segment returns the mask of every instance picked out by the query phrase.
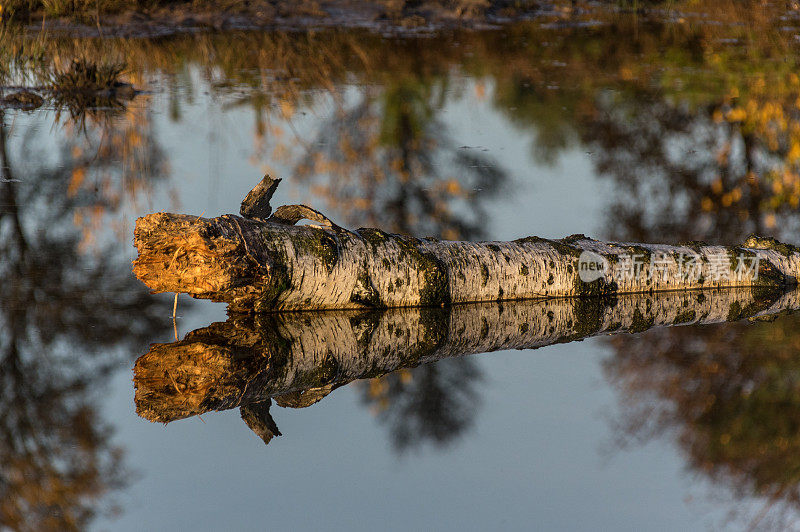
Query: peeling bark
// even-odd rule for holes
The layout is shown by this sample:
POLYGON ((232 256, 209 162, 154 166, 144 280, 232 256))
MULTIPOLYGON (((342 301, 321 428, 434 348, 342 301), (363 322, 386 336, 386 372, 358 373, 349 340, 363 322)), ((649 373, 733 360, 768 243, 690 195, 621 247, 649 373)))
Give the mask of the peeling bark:
POLYGON ((284 310, 379 308, 418 306, 445 306, 456 303, 613 295, 617 294, 750 286, 794 286, 800 273, 800 249, 768 239, 753 237, 739 247, 712 246, 699 243, 680 245, 605 243, 578 234, 558 241, 529 237, 509 242, 465 242, 415 238, 371 229, 345 230, 307 206, 280 207, 288 216, 265 221, 228 215, 210 219, 178 214, 156 213, 137 220, 135 242, 139 255, 132 266, 137 277, 155 292, 179 292, 230 304, 230 310, 242 312, 284 310), (577 261, 582 252, 593 252, 612 266, 632 256, 642 259, 641 272, 622 278, 609 268, 594 282, 581 282, 577 261), (696 256, 701 265, 718 265, 726 260, 731 270, 693 278, 685 275, 683 257, 696 256), (758 279, 734 274, 733 268, 739 256, 758 258, 758 279), (326 226, 291 225, 310 212, 326 226))
POLYGON ((451 357, 510 349, 526 349, 579 340, 599 334, 637 333, 653 327, 713 323, 770 316, 800 307, 800 293, 747 288, 739 289, 628 295, 615 298, 572 298, 497 304, 460 305, 444 308, 408 308, 404 309, 233 315, 226 321, 189 333, 182 341, 154 345, 136 361, 134 372, 136 412, 150 421, 167 422, 208 412, 245 406, 242 416, 264 441, 279 433, 268 411, 271 398, 281 406, 302 407, 315 403, 337 388, 354 380, 380 376, 396 370, 451 357), (247 405, 259 404, 254 414, 247 405))

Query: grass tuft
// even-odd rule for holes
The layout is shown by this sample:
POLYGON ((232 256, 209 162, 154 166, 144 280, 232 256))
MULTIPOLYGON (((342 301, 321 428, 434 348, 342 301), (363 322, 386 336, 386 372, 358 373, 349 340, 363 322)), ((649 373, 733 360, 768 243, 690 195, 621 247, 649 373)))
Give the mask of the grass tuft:
POLYGON ((24 20, 30 16, 36 14, 51 17, 75 17, 82 19, 96 16, 100 13, 115 13, 138 7, 138 3, 132 0, 8 0, 2 4, 3 12, 13 19, 24 20))
POLYGON ((94 120, 109 119, 125 108, 123 101, 132 98, 136 93, 131 85, 121 82, 120 77, 125 69, 125 65, 114 63, 98 64, 85 59, 73 60, 68 69, 55 71, 51 74, 48 88, 52 94, 54 106, 58 114, 65 110, 69 115, 71 120, 82 127, 88 117, 94 120))
POLYGON ((72 60, 71 64, 66 70, 52 72, 50 85, 52 90, 64 93, 74 93, 79 92, 94 93, 112 90, 122 85, 120 77, 125 68, 123 64, 99 64, 83 59, 72 60))

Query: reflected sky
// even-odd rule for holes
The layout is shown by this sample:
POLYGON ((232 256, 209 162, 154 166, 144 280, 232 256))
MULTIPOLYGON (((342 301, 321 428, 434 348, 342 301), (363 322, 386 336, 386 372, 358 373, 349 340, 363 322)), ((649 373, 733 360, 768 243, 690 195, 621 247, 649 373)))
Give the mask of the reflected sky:
MULTIPOLYGON (((64 263, 74 277, 108 268, 103 280, 128 279, 103 288, 106 300, 118 301, 134 278, 123 276, 135 252, 129 241, 136 216, 163 210, 209 216, 232 212, 266 170, 284 179, 273 204, 308 203, 347 227, 370 225, 427 236, 508 240, 532 234, 553 239, 580 232, 596 237, 656 241, 706 240, 740 242, 753 230, 778 236, 796 235, 798 184, 796 45, 790 31, 777 32, 771 22, 753 21, 754 27, 651 23, 622 16, 597 25, 542 29, 542 21, 484 33, 448 33, 436 39, 396 40, 362 33, 186 36, 162 42, 112 41, 83 43, 128 63, 131 82, 148 90, 105 119, 93 115, 78 124, 50 102, 36 112, 5 111, 6 144, 26 234, 44 243, 71 234, 64 263), (41 212, 59 216, 47 226, 41 212)), ((207 414, 161 427, 136 416, 130 368, 149 342, 173 342, 170 297, 150 296, 136 284, 141 309, 94 306, 113 320, 90 338, 72 339, 66 349, 81 365, 103 354, 113 369, 102 381, 88 384, 101 428, 113 428, 109 446, 124 448, 125 488, 102 495, 121 509, 120 516, 90 521, 98 529, 406 528, 427 525, 450 529, 527 528, 695 529, 752 523, 771 528, 796 515, 795 476, 769 477, 771 463, 791 465, 794 375, 790 362, 797 350, 792 317, 770 322, 671 329, 467 358, 467 366, 449 361, 342 387, 308 409, 271 409, 283 435, 264 446, 233 411, 207 414), (421 418, 404 427, 386 405, 395 402, 400 412, 415 404, 414 386, 439 377, 445 392, 468 379, 468 419, 453 438, 422 437, 421 418), (775 411, 768 434, 737 440, 734 428, 749 408, 775 411), (773 389, 785 383, 785 394, 758 402, 726 402, 726 396, 773 389), (741 458, 762 450, 772 459, 763 470, 742 468, 741 458), (710 387, 702 398, 664 384, 670 378, 710 387), (753 352, 760 341, 776 345, 749 366, 731 363, 753 352), (734 415, 698 410, 713 395, 715 404, 733 404, 734 415), (742 455, 702 452, 733 443, 742 455), (657 430, 648 425, 648 414, 663 422, 657 430), (121 317, 136 334, 118 331, 121 317), (787 454, 769 454, 771 444, 787 454), (787 373, 763 379, 783 367, 787 373)), ((178 336, 226 319, 224 306, 179 299, 178 336)), ((50 351, 39 342, 26 352, 35 363, 50 351)), ((61 42, 65 58, 82 45, 61 42)), ((95 314, 79 309, 69 316, 85 321, 95 314)), ((12 318, 27 317, 16 299, 12 318)), ((6 224, 3 243, 14 244, 6 224)))

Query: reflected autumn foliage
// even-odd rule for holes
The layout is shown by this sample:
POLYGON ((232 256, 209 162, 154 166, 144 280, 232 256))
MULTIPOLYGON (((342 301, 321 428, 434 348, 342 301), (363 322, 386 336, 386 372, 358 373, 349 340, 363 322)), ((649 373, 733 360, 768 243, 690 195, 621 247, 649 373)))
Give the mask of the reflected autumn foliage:
POLYGON ((650 242, 702 240, 731 244, 742 242, 750 233, 767 234, 792 241, 800 223, 800 159, 800 138, 795 138, 800 130, 800 110, 795 103, 800 95, 794 75, 795 85, 791 106, 784 118, 782 107, 766 106, 779 117, 766 115, 758 129, 738 119, 744 114, 724 103, 693 111, 659 96, 641 94, 634 100, 621 95, 608 96, 599 103, 595 116, 587 122, 583 134, 584 141, 596 152, 596 168, 601 175, 613 180, 620 193, 615 199, 608 227, 611 238, 650 242))
POLYGON ((618 440, 623 446, 659 438, 674 440, 684 456, 690 471, 708 478, 731 493, 734 499, 759 498, 761 507, 732 504, 732 517, 749 523, 751 528, 785 529, 796 525, 800 507, 800 438, 800 369, 797 356, 800 350, 800 316, 792 314, 767 323, 739 323, 682 330, 678 328, 657 330, 633 337, 618 336, 608 341, 616 353, 604 363, 604 372, 620 393, 620 411, 618 415, 618 440))
POLYGON ((310 187, 313 204, 333 210, 345 222, 418 235, 452 238, 480 238, 486 225, 485 203, 496 197, 508 180, 505 169, 482 149, 465 146, 449 134, 443 115, 446 106, 463 96, 471 84, 455 75, 453 68, 463 60, 466 51, 452 44, 455 39, 475 40, 472 33, 438 37, 434 46, 427 40, 388 38, 363 30, 331 30, 323 33, 241 32, 219 35, 178 36, 154 42, 147 40, 56 40, 46 44, 48 53, 58 57, 95 56, 106 62, 123 62, 134 79, 157 79, 168 91, 170 117, 181 121, 184 107, 207 88, 225 109, 253 109, 251 163, 275 175, 285 175, 274 168, 281 164, 289 170, 296 184, 310 187), (298 126, 308 114, 329 116, 309 131, 298 126))
POLYGON ((758 9, 759 16, 750 17, 736 9, 721 18, 742 15, 734 24, 709 25, 682 19, 679 24, 654 17, 632 18, 597 15, 601 23, 591 27, 566 26, 556 35, 537 39, 527 27, 513 28, 502 52, 517 50, 519 56, 491 66, 496 81, 495 104, 515 124, 536 134, 533 152, 539 160, 554 162, 565 150, 580 148, 590 156, 598 175, 615 185, 605 237, 641 241, 676 242, 703 239, 724 243, 738 243, 752 232, 792 240, 797 233, 800 198, 800 83, 797 73, 797 42, 782 12, 758 9), (539 60, 526 62, 520 48, 539 60))
MULTIPOLYGON (((124 62, 134 86, 154 75, 165 82, 169 92, 169 109, 172 120, 182 120, 182 106, 194 100, 196 76, 224 101, 224 108, 251 107, 255 114, 253 162, 263 158, 293 166, 297 183, 308 184, 313 194, 329 208, 346 214, 343 221, 355 225, 372 225, 396 232, 452 238, 477 238, 484 235, 486 220, 485 202, 495 196, 507 179, 504 171, 485 152, 462 146, 450 137, 440 114, 453 93, 449 62, 422 42, 404 41, 405 52, 400 57, 377 36, 363 32, 333 32, 334 38, 276 32, 272 34, 235 34, 227 36, 168 39, 170 47, 162 43, 97 40, 37 42, 37 49, 58 64, 77 56, 99 57, 105 62, 124 62), (332 119, 317 129, 316 137, 298 138, 292 122, 315 102, 308 91, 323 88, 335 108, 332 119), (374 70, 375 84, 361 88, 353 103, 346 96, 348 78, 355 72, 365 76, 374 70), (241 49, 254 50, 253 54, 240 54, 241 49)), ((78 111, 67 105, 56 118, 70 144, 66 156, 72 159, 67 195, 72 200, 87 193, 97 201, 70 205, 73 221, 82 229, 81 250, 93 249, 109 220, 108 213, 120 208, 122 200, 135 201, 139 194, 137 176, 157 175, 167 162, 159 150, 148 119, 147 106, 113 107, 100 110, 107 123, 100 128, 95 105, 78 111)), ((399 382, 392 375, 383 383, 375 382, 364 390, 384 385, 391 390, 392 407, 386 408, 387 396, 378 399, 365 392, 365 401, 383 403, 382 419, 391 413, 394 439, 398 448, 408 447, 410 441, 432 441, 440 445, 458 438, 470 426, 477 407, 476 395, 469 391, 479 380, 480 372, 473 360, 459 358, 436 370, 411 368, 399 382), (460 408, 459 388, 470 401, 471 408, 460 408)), ((120 235, 129 233, 123 225, 120 235)))
MULTIPOLYGON (((112 439, 112 429, 97 411, 106 381, 119 364, 167 326, 168 304, 154 299, 131 276, 117 240, 101 236, 100 224, 84 225, 81 212, 105 220, 120 206, 114 200, 121 192, 113 153, 90 147, 93 133, 111 142, 120 131, 84 131, 86 135, 68 136, 56 159, 43 155, 49 146, 36 143, 34 126, 16 123, 13 138, 9 128, 15 117, 0 111, 0 152, 2 209, 0 213, 0 292, 0 316, 4 333, 0 339, 0 465, 0 523, 13 530, 84 530, 96 516, 115 509, 108 496, 124 485, 129 474, 124 465, 122 450, 112 439)), ((153 165, 159 153, 151 146, 147 158, 153 165)))
MULTIPOLYGON (((293 169, 294 183, 308 187, 314 204, 323 203, 346 225, 368 225, 419 236, 472 239, 486 236, 487 202, 509 192, 512 175, 483 151, 464 146, 446 130, 446 108, 473 94, 490 102, 516 132, 532 133, 531 151, 538 162, 553 163, 570 148, 590 152, 598 174, 615 186, 605 238, 669 242, 692 240, 739 243, 752 231, 795 241, 800 200, 800 93, 798 45, 788 28, 797 22, 781 7, 754 6, 750 3, 707 2, 715 25, 687 13, 651 16, 585 9, 511 25, 500 31, 448 31, 423 39, 389 38, 362 30, 184 35, 161 39, 54 39, 33 44, 36 55, 64 60, 83 55, 124 62, 135 86, 154 78, 167 92, 169 116, 175 121, 206 90, 226 108, 252 110, 252 165, 293 169), (329 117, 302 128, 305 115, 329 117)), ((793 478, 770 449, 791 448, 793 415, 789 391, 794 385, 789 356, 797 341, 789 325, 769 338, 771 348, 758 351, 742 339, 793 318, 749 328, 742 324, 698 330, 667 329, 638 338, 617 337, 607 371, 634 406, 651 405, 647 419, 679 434, 692 467, 747 493, 795 503, 793 478), (753 430, 757 412, 774 399, 767 431, 753 430), (757 404, 775 387, 785 394, 757 404)), ((148 185, 140 176, 161 175, 166 164, 145 106, 129 106, 109 126, 88 128, 64 121, 69 174, 52 178, 63 187, 11 200, 2 215, 11 257, 40 231, 15 231, 18 205, 29 209, 35 195, 50 206, 39 208, 51 216, 71 217, 83 235, 59 252, 69 257, 102 244, 102 227, 124 198, 134 202, 148 185)), ((389 428, 396 449, 410 449, 421 442, 448 443, 465 433, 476 414, 481 373, 474 360, 466 358, 402 371, 362 384, 363 400, 389 428)), ((97 312, 98 330, 114 330, 113 312, 97 312)), ((60 317, 58 323, 90 322, 79 308, 60 317)), ((20 196, 24 186, 4 183, 4 197, 20 196)), ((109 334, 102 339, 86 339, 86 345, 110 346, 109 334)), ((66 261, 59 274, 64 280, 77 264, 66 261)), ((643 410, 625 413, 636 427, 643 410)), ((113 346, 129 336, 117 329, 113 346)))
MULTIPOLYGON (((789 240, 796 234, 798 142, 796 43, 780 27, 791 23, 774 12, 721 2, 704 6, 725 24, 707 24, 698 19, 677 20, 592 11, 513 25, 500 32, 454 32, 419 41, 387 38, 360 31, 331 31, 318 34, 273 33, 175 37, 158 43, 105 41, 92 44, 99 54, 108 47, 142 77, 157 71, 167 80, 172 118, 180 120, 182 107, 206 86, 228 108, 250 108, 253 112, 253 165, 293 167, 296 182, 309 186, 315 206, 320 200, 346 224, 378 226, 391 231, 451 238, 482 238, 486 215, 483 204, 509 180, 504 170, 481 151, 460 148, 443 125, 442 111, 470 89, 488 86, 485 95, 515 128, 534 133, 531 151, 538 161, 554 163, 565 150, 577 148, 591 152, 598 174, 614 183, 617 195, 609 209, 607 238, 672 242, 692 240, 738 243, 753 231, 789 240), (331 116, 310 131, 299 126, 306 113, 331 116)), ((363 383, 363 399, 390 428, 396 448, 411 448, 413 439, 440 442, 463 432, 476 408, 452 408, 459 403, 469 404, 481 372, 465 358, 439 370, 416 368, 363 383)))
MULTIPOLYGON (((391 86, 365 90, 356 104, 337 113, 320 131, 296 169, 297 179, 312 182, 312 189, 324 198, 329 208, 345 213, 347 223, 380 227, 393 232, 453 239, 470 239, 483 236, 487 216, 481 203, 493 197, 506 180, 505 172, 490 158, 467 148, 456 148, 437 117, 445 96, 443 81, 428 83, 412 78, 392 81, 391 86)), ((372 379, 362 386, 362 399, 388 427, 394 448, 398 453, 428 442, 440 447, 455 442, 472 425, 479 403, 476 388, 483 374, 475 361, 467 357, 405 370, 372 379)))
MULTIPOLYGON (((768 234, 794 242, 800 218, 798 178, 800 147, 800 83, 784 57, 792 57, 792 45, 781 39, 763 39, 752 33, 744 33, 744 47, 727 54, 706 34, 687 42, 683 73, 676 68, 658 79, 640 72, 614 90, 597 94, 590 109, 582 110, 578 131, 580 140, 593 154, 598 174, 613 182, 618 194, 606 220, 611 239, 652 242, 700 240, 727 243, 740 243, 751 233, 768 234), (678 79, 684 92, 669 89, 678 79), (721 87, 709 91, 708 83, 721 83, 721 87), (758 61, 743 62, 745 52, 758 61)), ((800 430, 800 379, 796 365, 800 344, 798 315, 786 315, 772 322, 730 324, 690 329, 669 328, 634 336, 620 336, 606 340, 615 353, 603 363, 606 375, 620 393, 620 411, 616 417, 620 446, 639 444, 659 437, 674 440, 692 473, 709 480, 729 497, 730 518, 756 529, 783 529, 796 526, 800 508, 800 480, 795 441, 800 430)))
MULTIPOLYGON (((473 149, 456 147, 437 116, 446 97, 446 81, 441 77, 430 80, 409 76, 392 80, 389 86, 365 90, 357 103, 336 113, 330 121, 323 125, 296 169, 297 179, 311 182, 315 193, 324 197, 329 208, 346 214, 346 223, 385 228, 392 232, 452 239, 472 239, 485 236, 486 216, 483 203, 495 196, 506 180, 505 172, 489 157, 473 149)), ((373 378, 362 386, 362 399, 388 428, 394 449, 400 453, 428 442, 438 447, 453 443, 472 426, 480 402, 476 388, 483 375, 476 361, 467 357, 402 370, 386 376, 373 378)))
POLYGON ((310 182, 313 191, 325 200, 329 208, 345 214, 347 223, 378 227, 393 232, 450 239, 472 239, 484 237, 487 218, 484 203, 495 197, 507 180, 506 172, 489 156, 474 147, 458 146, 447 134, 447 129, 439 117, 449 89, 446 78, 423 79, 411 75, 390 81, 390 85, 364 91, 358 102, 339 111, 324 125, 295 169, 295 175, 302 182, 310 182))

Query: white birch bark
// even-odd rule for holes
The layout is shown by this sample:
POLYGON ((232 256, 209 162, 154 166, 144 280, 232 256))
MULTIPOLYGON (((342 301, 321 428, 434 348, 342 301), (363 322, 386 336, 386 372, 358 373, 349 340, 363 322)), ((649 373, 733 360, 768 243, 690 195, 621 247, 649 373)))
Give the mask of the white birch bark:
POLYGON ((134 238, 139 255, 134 264, 134 274, 155 292, 177 292, 228 303, 232 311, 253 311, 443 306, 457 303, 609 295, 645 292, 759 286, 795 286, 800 272, 800 250, 769 239, 751 238, 741 246, 638 244, 601 242, 577 235, 559 241, 530 237, 508 242, 464 242, 423 239, 385 233, 376 229, 345 230, 337 226, 296 226, 229 215, 210 219, 161 212, 138 219, 134 238), (599 279, 585 283, 579 274, 579 256, 590 251, 607 264, 599 279), (758 266, 752 273, 737 269, 740 259, 758 266), (635 272, 624 267, 631 257, 642 264, 635 272), (690 274, 686 260, 694 257, 700 270, 690 274))

